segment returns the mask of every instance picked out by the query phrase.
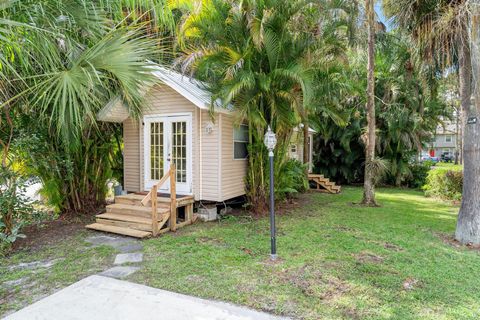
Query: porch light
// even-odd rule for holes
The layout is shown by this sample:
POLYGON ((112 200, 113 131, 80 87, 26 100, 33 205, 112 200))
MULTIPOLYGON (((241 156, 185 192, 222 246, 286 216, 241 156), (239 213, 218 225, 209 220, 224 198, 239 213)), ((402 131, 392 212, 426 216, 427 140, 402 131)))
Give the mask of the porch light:
POLYGON ((268 129, 264 136, 264 143, 267 148, 269 152, 269 156, 273 156, 273 151, 276 145, 277 141, 275 133, 271 130, 270 126, 268 126, 268 129))
POLYGON ((267 148, 269 152, 270 168, 270 218, 271 240, 271 260, 276 260, 277 256, 276 251, 276 228, 275 223, 274 200, 274 153, 273 151, 275 147, 277 141, 275 133, 271 129, 269 125, 264 137, 264 143, 267 148))
POLYGON ((213 130, 214 125, 213 124, 212 122, 208 122, 205 127, 205 131, 207 134, 211 134, 213 130))

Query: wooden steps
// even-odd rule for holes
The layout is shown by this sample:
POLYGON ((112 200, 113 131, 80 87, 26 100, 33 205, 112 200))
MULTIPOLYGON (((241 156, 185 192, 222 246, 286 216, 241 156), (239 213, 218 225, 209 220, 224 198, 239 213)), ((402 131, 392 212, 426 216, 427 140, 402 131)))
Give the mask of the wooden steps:
POLYGON ((195 219, 193 215, 193 208, 194 200, 193 196, 180 196, 176 194, 176 165, 172 163, 169 170, 165 174, 157 183, 153 185, 150 191, 143 193, 122 195, 115 198, 115 203, 106 207, 106 212, 96 216, 96 222, 85 227, 95 230, 120 234, 140 238, 144 238, 150 236, 155 236, 168 231, 176 231, 176 229, 192 223, 195 219), (166 194, 158 193, 158 189, 168 181, 170 189, 172 194, 166 194), (182 218, 179 218, 179 208, 184 207, 184 213, 182 218))
POLYGON ((341 186, 338 186, 323 175, 319 174, 308 174, 308 178, 310 182, 311 181, 315 182, 316 186, 316 190, 322 192, 326 192, 334 194, 337 194, 341 192, 341 186))
MULTIPOLYGON (((96 216, 96 222, 86 226, 89 229, 125 235, 139 238, 143 238, 152 236, 155 229, 158 234, 169 231, 170 219, 172 209, 170 197, 165 195, 157 195, 157 223, 154 225, 152 217, 152 210, 151 201, 148 201, 146 207, 140 202, 145 198, 145 194, 132 194, 134 193, 115 197, 115 203, 107 206, 106 212, 96 216)), ((177 198, 175 211, 176 221, 176 226, 181 227, 192 222, 193 214, 193 206, 194 200, 192 196, 180 196, 177 198), (178 208, 185 207, 185 219, 178 219, 178 208)))
MULTIPOLYGON (((147 219, 152 217, 152 207, 146 207, 139 205, 128 205, 119 203, 115 203, 106 207, 106 213, 122 214, 146 217, 147 219)), ((160 214, 162 214, 170 212, 170 204, 168 207, 164 207, 158 206, 157 211, 160 214)))
POLYGON ((149 237, 153 234, 150 232, 138 230, 137 230, 130 228, 121 227, 108 225, 100 223, 92 223, 94 224, 87 225, 86 228, 101 231, 125 235, 138 238, 144 238, 149 237))

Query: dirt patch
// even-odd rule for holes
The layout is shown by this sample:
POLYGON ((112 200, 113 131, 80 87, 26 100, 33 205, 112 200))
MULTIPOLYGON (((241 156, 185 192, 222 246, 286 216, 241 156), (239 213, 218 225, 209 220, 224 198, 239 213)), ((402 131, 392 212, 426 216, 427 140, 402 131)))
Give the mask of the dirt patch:
POLYGON ((365 263, 369 263, 378 264, 383 263, 384 259, 384 258, 371 252, 363 251, 359 253, 354 255, 357 261, 358 262, 363 264, 365 263))
POLYGON ((323 274, 320 270, 320 267, 316 267, 309 265, 308 265, 295 269, 284 270, 280 277, 285 282, 291 283, 301 291, 305 296, 316 297, 322 300, 333 300, 351 291, 350 286, 342 280, 335 277, 323 274))
POLYGON ((357 230, 353 228, 345 226, 337 226, 333 227, 334 230, 342 232, 356 232, 357 230))
POLYGON ((51 245, 63 240, 67 237, 73 236, 81 230, 85 230, 85 225, 93 222, 95 218, 94 215, 81 215, 83 216, 61 218, 57 220, 46 222, 39 225, 34 225, 23 228, 22 233, 26 235, 26 238, 19 239, 14 244, 11 252, 25 249, 34 250, 41 248, 47 245, 51 245))
POLYGON ((392 243, 387 242, 386 241, 383 245, 384 248, 392 251, 401 252, 399 251, 404 251, 404 249, 403 248, 392 243))
POLYGON ((312 203, 312 198, 313 200, 312 193, 310 192, 304 192, 306 193, 301 193, 296 196, 295 198, 291 198, 284 201, 278 202, 278 204, 276 208, 276 214, 278 210, 279 215, 280 214, 287 213, 293 210, 300 208, 304 208, 312 203))
POLYGON ((480 251, 480 245, 475 245, 471 243, 465 244, 465 245, 456 240, 452 234, 448 234, 436 232, 434 235, 442 240, 443 243, 455 248, 458 249, 464 248, 475 251, 480 251))
POLYGON ((195 242, 201 244, 208 244, 220 247, 225 247, 226 245, 222 239, 220 239, 204 236, 206 237, 200 237, 195 239, 195 242))
POLYGON ((364 318, 362 314, 357 311, 358 310, 353 307, 350 307, 343 309, 342 313, 345 317, 347 319, 360 319, 364 318))
POLYGON ((420 287, 420 281, 414 278, 410 277, 406 279, 405 279, 403 283, 402 282, 402 286, 404 290, 409 291, 414 289, 418 287, 420 287))
POLYGON ((452 234, 441 233, 439 232, 434 232, 434 235, 440 239, 441 239, 444 244, 448 245, 457 249, 465 248, 471 250, 476 251, 480 251, 480 245, 467 244, 465 245, 461 244, 460 242, 456 240, 452 234))
POLYGON ((251 256, 255 255, 254 253, 251 249, 244 247, 239 248, 245 253, 251 256))

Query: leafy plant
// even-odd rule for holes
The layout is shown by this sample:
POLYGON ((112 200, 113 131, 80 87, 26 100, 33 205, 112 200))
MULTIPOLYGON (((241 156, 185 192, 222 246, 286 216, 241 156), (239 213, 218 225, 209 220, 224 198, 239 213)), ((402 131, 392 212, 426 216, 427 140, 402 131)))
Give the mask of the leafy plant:
POLYGON ((35 221, 40 213, 35 207, 36 203, 30 200, 26 195, 26 189, 30 182, 7 168, 2 168, 0 171, 0 242, 3 249, 8 248, 19 238, 26 237, 21 232, 22 227, 35 221))
POLYGON ((294 159, 289 159, 282 165, 277 169, 275 177, 276 181, 275 186, 275 190, 276 198, 281 199, 288 197, 301 192, 305 192, 308 188, 308 181, 306 173, 308 165, 294 159))
POLYGON ((446 168, 440 168, 440 167, 429 171, 426 181, 426 183, 423 187, 427 196, 431 196, 436 197, 447 200, 461 200, 462 196, 463 180, 463 172, 460 170, 453 170, 446 168))
MULTIPOLYGON (((121 131, 118 124, 98 123, 96 117, 97 112, 113 98, 118 97, 133 117, 137 116, 144 105, 145 91, 158 80, 151 72, 149 59, 155 58, 161 49, 158 40, 148 36, 145 24, 136 20, 146 7, 140 8, 129 2, 126 8, 117 3, 106 10, 101 6, 114 3, 54 0, 7 1, 8 5, 0 7, 0 38, 7 40, 0 43, 0 62, 2 66, 0 98, 12 110, 16 111, 13 131, 16 137, 6 135, 11 131, 0 130, 0 151, 18 154, 17 160, 29 174, 40 178, 43 186, 41 193, 57 211, 90 212, 92 207, 100 205, 105 195, 106 181, 114 175, 117 179, 122 180, 121 168, 121 131), (5 141, 14 141, 18 149, 2 147, 5 141), (137 10, 127 19, 121 15, 133 7, 137 10), (118 25, 112 18, 123 20, 118 25)), ((0 117, 0 121, 10 115, 6 113, 0 117)))
POLYGON ((425 163, 414 163, 410 165, 410 175, 405 178, 404 183, 407 186, 411 188, 417 188, 415 189, 421 188, 426 184, 428 175, 431 169, 431 166, 427 163, 423 162, 425 163))
MULTIPOLYGON (((337 55, 335 41, 322 44, 322 39, 337 39, 341 25, 334 19, 341 10, 332 8, 335 3, 328 1, 255 0, 241 1, 224 1, 215 0, 202 2, 202 6, 185 10, 182 22, 179 26, 179 44, 185 53, 177 60, 183 70, 193 73, 199 78, 209 83, 208 88, 213 94, 213 101, 221 101, 225 106, 231 105, 238 116, 240 122, 248 123, 250 151, 249 164, 246 180, 247 195, 254 211, 258 214, 267 212, 268 180, 268 160, 267 151, 263 144, 263 136, 269 124, 277 136, 277 146, 275 152, 275 165, 279 168, 283 168, 287 155, 287 148, 294 128, 302 122, 306 122, 311 108, 316 105, 313 100, 316 89, 314 82, 317 64, 328 64, 328 60, 337 55), (331 19, 321 19, 320 16, 329 14, 331 19), (323 30, 328 30, 328 34, 324 37, 323 30)), ((277 190, 289 188, 294 191, 295 186, 276 186, 277 190)))

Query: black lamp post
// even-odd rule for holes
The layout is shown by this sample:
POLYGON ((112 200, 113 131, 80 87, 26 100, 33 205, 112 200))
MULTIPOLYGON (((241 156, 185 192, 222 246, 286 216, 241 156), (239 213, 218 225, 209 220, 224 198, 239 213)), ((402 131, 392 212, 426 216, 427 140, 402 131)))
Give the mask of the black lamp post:
POLYGON ((269 125, 264 137, 264 143, 267 148, 269 152, 270 170, 270 214, 271 252, 271 260, 276 260, 277 256, 276 251, 276 228, 275 223, 274 200, 274 153, 273 151, 277 142, 275 133, 271 129, 269 125))

